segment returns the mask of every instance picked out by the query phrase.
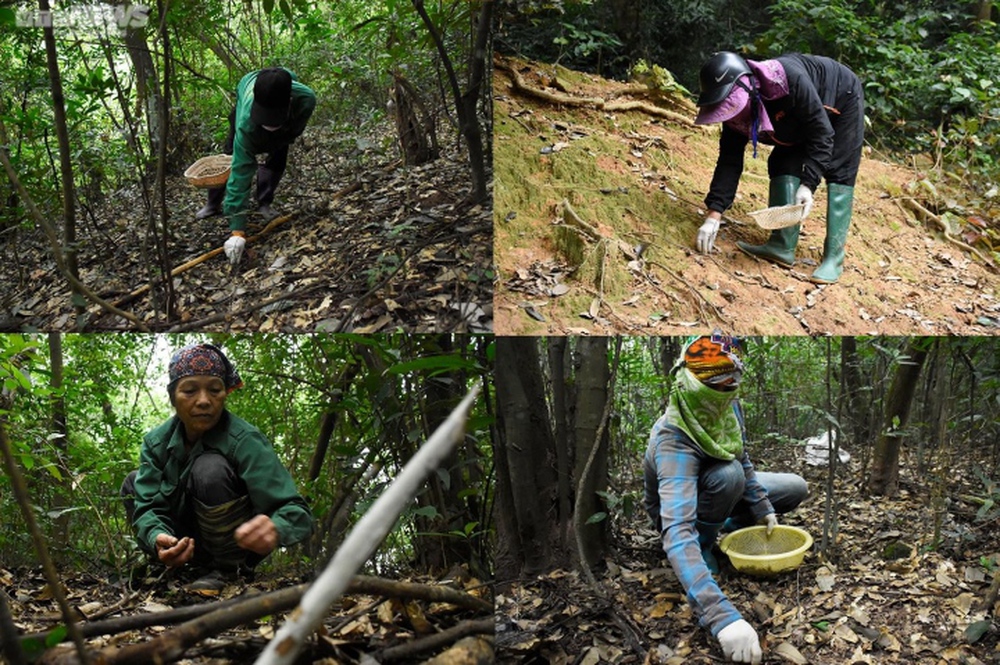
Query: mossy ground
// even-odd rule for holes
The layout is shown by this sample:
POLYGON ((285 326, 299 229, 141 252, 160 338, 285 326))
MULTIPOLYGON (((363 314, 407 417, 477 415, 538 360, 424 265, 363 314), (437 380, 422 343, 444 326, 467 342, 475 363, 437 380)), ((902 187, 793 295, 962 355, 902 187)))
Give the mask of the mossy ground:
POLYGON ((705 213, 702 203, 714 170, 719 132, 639 111, 608 111, 595 105, 571 106, 539 99, 514 89, 507 68, 515 68, 528 86, 558 94, 614 100, 629 99, 636 87, 555 66, 504 58, 494 77, 495 259, 498 271, 495 330, 499 334, 677 334, 720 326, 743 334, 995 334, 1000 316, 996 275, 966 253, 908 217, 897 202, 915 178, 914 172, 881 160, 865 159, 859 176, 844 275, 837 285, 818 288, 806 279, 822 257, 825 228, 825 186, 819 188, 813 213, 803 226, 795 267, 789 271, 753 259, 736 250, 735 241, 762 242, 768 234, 750 222, 747 213, 767 206, 767 148, 762 146, 757 160, 747 152, 739 193, 717 240, 718 253, 706 257, 694 251, 694 240, 705 213), (563 228, 564 200, 594 232, 583 236, 563 228), (634 261, 637 246, 642 248, 641 262, 634 261), (561 273, 542 278, 557 265, 561 273))

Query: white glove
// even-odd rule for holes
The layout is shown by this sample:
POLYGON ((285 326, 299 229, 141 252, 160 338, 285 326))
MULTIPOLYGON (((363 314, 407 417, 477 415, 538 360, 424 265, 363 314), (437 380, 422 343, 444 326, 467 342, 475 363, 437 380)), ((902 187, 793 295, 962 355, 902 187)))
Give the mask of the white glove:
POLYGON ((245 247, 246 241, 243 236, 234 234, 224 243, 224 251, 231 264, 235 265, 240 261, 245 247))
POLYGON ((762 651, 759 644, 757 633, 749 623, 741 619, 728 625, 719 632, 717 637, 724 653, 725 657, 733 662, 759 664, 762 660, 762 651))
POLYGON ((767 515, 761 520, 760 524, 766 524, 766 535, 770 536, 774 529, 778 524, 776 514, 772 513, 767 515))
POLYGON ((808 215, 813 205, 813 192, 805 185, 800 185, 795 194, 795 204, 805 204, 802 217, 804 220, 808 215))
POLYGON ((720 220, 711 217, 707 217, 698 232, 696 246, 699 252, 706 254, 711 253, 720 225, 720 220))

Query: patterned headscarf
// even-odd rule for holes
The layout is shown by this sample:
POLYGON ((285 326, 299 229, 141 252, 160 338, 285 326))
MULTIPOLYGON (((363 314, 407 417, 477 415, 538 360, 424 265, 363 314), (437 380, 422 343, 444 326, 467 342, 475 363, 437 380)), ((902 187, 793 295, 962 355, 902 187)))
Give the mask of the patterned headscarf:
POLYGON ((169 377, 168 392, 172 394, 179 380, 189 376, 214 376, 220 378, 224 383, 228 393, 243 386, 243 383, 234 367, 219 347, 206 343, 185 346, 173 354, 170 360, 168 368, 169 377))
POLYGON ((738 396, 738 386, 743 367, 739 341, 716 330, 712 335, 694 338, 685 345, 675 366, 676 374, 666 413, 670 422, 683 431, 707 454, 715 458, 728 461, 742 454, 743 446, 742 430, 732 404, 738 396), (729 388, 720 390, 711 385, 729 388))
POLYGON ((681 355, 681 364, 689 369, 696 378, 707 385, 717 388, 738 388, 744 368, 742 360, 743 349, 739 340, 716 330, 709 336, 700 336, 689 341, 681 355))

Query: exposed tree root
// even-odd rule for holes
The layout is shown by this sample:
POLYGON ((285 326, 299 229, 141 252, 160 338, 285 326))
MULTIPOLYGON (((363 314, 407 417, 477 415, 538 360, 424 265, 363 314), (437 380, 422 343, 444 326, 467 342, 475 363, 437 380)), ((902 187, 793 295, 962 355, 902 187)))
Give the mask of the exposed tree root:
POLYGON ((921 218, 935 223, 941 230, 944 237, 948 242, 957 246, 971 253, 981 260, 986 267, 992 272, 998 272, 997 268, 990 259, 975 248, 962 241, 955 238, 949 234, 949 230, 947 225, 940 217, 929 210, 915 199, 911 197, 901 198, 902 204, 921 218))
POLYGON ((514 88, 517 92, 558 105, 577 107, 589 107, 610 112, 638 111, 651 115, 664 118, 689 127, 703 130, 705 129, 694 124, 693 119, 649 103, 640 101, 631 101, 611 102, 599 97, 580 97, 533 87, 526 83, 520 73, 499 58, 494 61, 496 69, 506 72, 510 78, 514 88))

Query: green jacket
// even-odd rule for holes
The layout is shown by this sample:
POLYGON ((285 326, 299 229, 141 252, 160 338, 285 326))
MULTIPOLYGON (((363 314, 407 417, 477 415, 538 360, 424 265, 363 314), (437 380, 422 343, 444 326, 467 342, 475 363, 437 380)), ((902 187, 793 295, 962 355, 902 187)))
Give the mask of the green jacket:
POLYGON ((234 136, 231 171, 227 184, 223 210, 228 219, 231 230, 244 230, 246 225, 246 211, 250 201, 252 178, 257 169, 256 155, 270 152, 290 144, 303 133, 316 105, 315 93, 308 87, 298 81, 292 72, 292 102, 289 120, 277 132, 270 132, 252 122, 250 115, 254 96, 254 86, 259 71, 254 71, 244 76, 238 85, 235 109, 234 136))
POLYGON ((185 454, 183 427, 176 415, 144 437, 135 485, 135 511, 133 520, 139 539, 156 552, 155 538, 160 532, 177 535, 177 519, 190 513, 190 500, 185 490, 194 459, 207 450, 218 451, 227 458, 247 487, 254 513, 269 515, 277 528, 280 546, 292 545, 305 539, 311 533, 313 521, 310 509, 298 492, 290 474, 277 457, 270 443, 257 428, 225 410, 219 423, 193 447, 189 456, 185 454))

